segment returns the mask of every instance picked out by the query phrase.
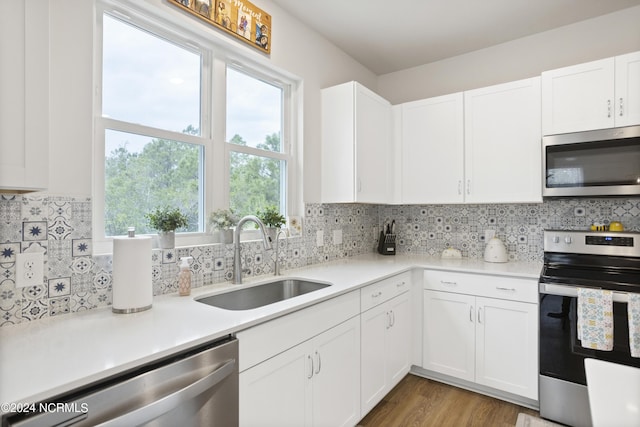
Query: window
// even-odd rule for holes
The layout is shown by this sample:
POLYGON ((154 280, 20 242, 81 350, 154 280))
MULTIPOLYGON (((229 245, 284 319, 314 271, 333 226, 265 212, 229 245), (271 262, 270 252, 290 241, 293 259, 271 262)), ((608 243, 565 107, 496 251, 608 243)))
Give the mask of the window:
POLYGON ((163 206, 179 207, 189 218, 188 228, 178 231, 178 245, 205 243, 208 213, 217 209, 230 207, 239 215, 254 214, 271 205, 286 215, 300 198, 296 195, 294 150, 290 136, 293 132, 292 99, 296 84, 294 79, 268 67, 251 65, 252 61, 246 58, 233 58, 210 41, 210 33, 200 34, 192 28, 171 27, 167 22, 156 23, 151 16, 123 3, 127 13, 106 4, 98 8, 97 66, 97 79, 102 89, 96 99, 96 131, 94 171, 94 247, 98 253, 110 251, 110 237, 126 234, 128 227, 135 226, 138 233, 152 234, 144 214, 163 206))
POLYGON ((282 214, 286 214, 285 186, 288 157, 286 148, 282 138, 284 89, 227 66, 227 93, 226 138, 230 152, 230 172, 229 176, 230 198, 230 207, 239 215, 253 214, 270 206, 276 207, 282 214))

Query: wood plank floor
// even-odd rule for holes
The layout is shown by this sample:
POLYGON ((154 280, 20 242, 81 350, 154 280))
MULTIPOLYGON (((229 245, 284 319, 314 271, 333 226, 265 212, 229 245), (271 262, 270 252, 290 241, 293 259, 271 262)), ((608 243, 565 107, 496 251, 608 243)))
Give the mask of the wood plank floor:
POLYGON ((358 426, 369 427, 448 426, 469 426, 514 427, 519 412, 523 412, 538 417, 538 412, 530 409, 438 382, 409 374, 360 422, 358 426))

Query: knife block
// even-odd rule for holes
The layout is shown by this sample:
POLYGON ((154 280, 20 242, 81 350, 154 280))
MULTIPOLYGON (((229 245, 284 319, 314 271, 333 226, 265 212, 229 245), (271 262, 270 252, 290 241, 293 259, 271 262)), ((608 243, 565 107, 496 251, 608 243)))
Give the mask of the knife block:
POLYGON ((385 234, 382 231, 380 234, 378 246, 378 253, 385 255, 395 255, 396 251, 396 234, 385 234))

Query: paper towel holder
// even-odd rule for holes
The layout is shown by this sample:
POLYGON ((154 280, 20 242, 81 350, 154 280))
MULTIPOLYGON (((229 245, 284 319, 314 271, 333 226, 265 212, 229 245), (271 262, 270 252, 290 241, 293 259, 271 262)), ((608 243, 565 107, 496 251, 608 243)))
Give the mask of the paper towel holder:
POLYGON ((153 296, 151 272, 151 236, 135 236, 135 227, 128 227, 127 236, 114 237, 112 283, 112 312, 118 314, 130 314, 151 309, 153 296))

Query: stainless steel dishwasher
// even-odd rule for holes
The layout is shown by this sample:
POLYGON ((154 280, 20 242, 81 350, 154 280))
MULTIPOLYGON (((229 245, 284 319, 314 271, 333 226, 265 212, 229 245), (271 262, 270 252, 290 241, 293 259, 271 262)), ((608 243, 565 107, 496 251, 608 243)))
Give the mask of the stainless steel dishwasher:
POLYGON ((239 417, 238 394, 238 341, 229 335, 222 339, 163 359, 42 402, 34 403, 30 413, 6 415, 2 418, 2 427, 15 426, 150 426, 181 426, 237 426, 239 417))

